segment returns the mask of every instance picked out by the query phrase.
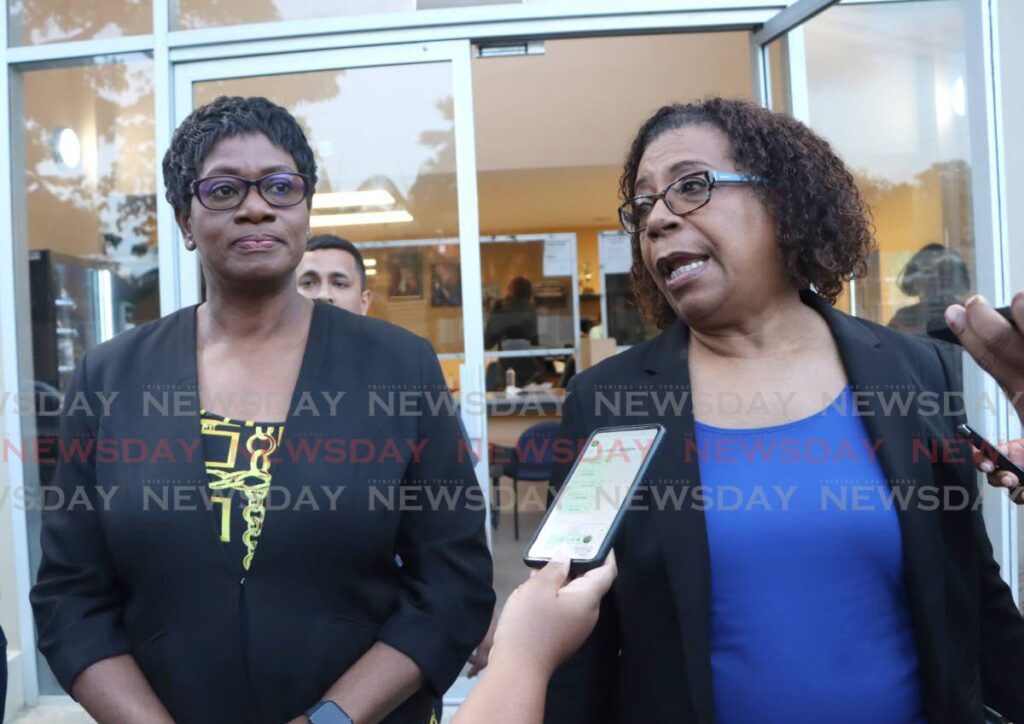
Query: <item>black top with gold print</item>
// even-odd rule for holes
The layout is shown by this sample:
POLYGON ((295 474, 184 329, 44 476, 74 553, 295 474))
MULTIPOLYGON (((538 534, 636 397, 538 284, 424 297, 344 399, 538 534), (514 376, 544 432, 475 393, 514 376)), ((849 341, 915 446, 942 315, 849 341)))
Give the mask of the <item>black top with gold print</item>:
POLYGON ((280 444, 284 423, 260 423, 230 419, 201 410, 201 428, 206 471, 212 500, 220 516, 220 541, 238 549, 244 570, 250 570, 266 514, 265 503, 271 484, 271 459, 280 444))

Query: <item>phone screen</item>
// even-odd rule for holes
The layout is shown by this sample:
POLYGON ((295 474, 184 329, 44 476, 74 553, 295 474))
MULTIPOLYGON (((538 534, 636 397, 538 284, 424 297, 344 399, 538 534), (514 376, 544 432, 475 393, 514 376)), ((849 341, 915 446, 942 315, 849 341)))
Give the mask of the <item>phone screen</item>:
POLYGON ((567 479, 527 553, 527 559, 550 559, 556 557, 589 561, 597 556, 622 506, 628 502, 635 481, 642 470, 644 463, 652 453, 660 428, 628 428, 598 432, 588 442, 569 478, 567 479))

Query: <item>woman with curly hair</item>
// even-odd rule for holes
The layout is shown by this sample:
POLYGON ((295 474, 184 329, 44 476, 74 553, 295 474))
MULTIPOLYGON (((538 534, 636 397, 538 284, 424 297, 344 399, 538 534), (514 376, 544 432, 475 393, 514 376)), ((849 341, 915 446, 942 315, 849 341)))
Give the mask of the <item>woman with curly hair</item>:
MULTIPOLYGON (((1024 623, 1000 574, 984 527, 969 449, 953 442, 959 418, 948 404, 949 372, 931 343, 843 314, 832 307, 846 280, 862 274, 873 241, 867 210, 850 173, 826 142, 796 120, 743 101, 716 99, 661 108, 642 125, 629 151, 621 181, 621 224, 632 236, 632 276, 639 305, 663 332, 575 377, 564 407, 563 437, 581 441, 596 427, 659 422, 668 430, 615 542, 619 573, 591 638, 555 676, 548 701, 548 722, 982 722, 984 704, 1024 721, 1024 623)), ((553 476, 558 485, 568 470, 565 464, 553 476)))

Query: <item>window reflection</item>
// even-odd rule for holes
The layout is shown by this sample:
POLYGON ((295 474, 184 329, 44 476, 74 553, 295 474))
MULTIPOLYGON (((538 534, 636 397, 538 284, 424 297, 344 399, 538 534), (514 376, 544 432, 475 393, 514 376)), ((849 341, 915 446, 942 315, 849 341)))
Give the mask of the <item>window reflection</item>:
POLYGON ((856 315, 918 333, 922 322, 935 316, 931 309, 949 300, 961 298, 974 288, 974 247, 965 80, 964 11, 961 0, 833 6, 804 25, 810 126, 830 140, 850 167, 873 214, 878 246, 870 261, 869 276, 855 283, 846 300, 856 315), (878 98, 886 98, 884 113, 878 109, 878 98))
MULTIPOLYGON (((194 103, 199 106, 220 95, 265 96, 292 111, 305 131, 315 154, 320 179, 312 204, 311 225, 315 233, 336 233, 354 242, 366 258, 368 287, 374 292, 369 315, 390 321, 429 339, 440 356, 463 354, 462 303, 451 69, 448 63, 419 64, 341 69, 208 81, 194 85, 194 103)), ((450 382, 457 379, 457 368, 444 370, 450 382)))
MULTIPOLYGON (((22 142, 14 171, 15 208, 22 214, 17 241, 30 250, 34 297, 51 299, 63 311, 58 320, 78 319, 79 332, 66 334, 74 340, 76 360, 83 350, 132 326, 159 316, 158 293, 152 60, 142 55, 118 57, 104 63, 34 67, 21 71, 22 109, 14 109, 22 142), (78 289, 78 299, 67 298, 78 289)), ((47 379, 58 386, 63 379, 47 379)))
POLYGON ((485 383, 487 390, 498 391, 511 387, 524 388, 551 387, 563 384, 567 366, 572 370, 579 325, 579 315, 573 276, 576 265, 577 240, 573 233, 502 237, 486 237, 481 240, 481 260, 484 313, 484 346, 488 350, 485 383))
POLYGON ((490 237, 481 240, 481 263, 484 294, 485 348, 501 352, 534 349, 552 350, 575 347, 578 323, 573 301, 576 291, 573 286, 573 270, 576 264, 576 237, 572 233, 515 237, 490 237))
POLYGON ((12 46, 30 45, 144 34, 152 33, 152 2, 148 0, 109 0, 82 2, 71 0, 8 0, 8 41, 12 46))
POLYGON ((430 340, 439 355, 461 354, 464 350, 461 295, 460 248, 456 238, 446 240, 371 242, 358 245, 367 265, 367 285, 374 293, 369 315, 388 320, 430 340))
MULTIPOLYGON (((390 13, 421 11, 451 8, 466 8, 485 5, 522 4, 523 0, 335 0, 329 3, 322 0, 222 0, 212 3, 207 0, 178 0, 175 16, 172 20, 177 29, 183 30, 234 25, 292 20, 307 20, 343 16, 374 15, 390 13)), ((565 0, 539 0, 543 2, 560 2, 565 0)))
MULTIPOLYGON (((14 100, 12 193, 15 201, 15 242, 27 258, 28 306, 19 309, 19 324, 31 325, 32 349, 20 349, 22 368, 31 371, 38 416, 22 419, 25 435, 47 445, 57 434, 55 410, 59 409, 61 392, 85 351, 127 329, 159 316, 159 275, 157 258, 153 64, 145 55, 110 57, 103 61, 39 65, 18 69, 21 94, 14 100)), ((38 486, 51 484, 56 465, 43 458, 39 463, 25 462, 26 494, 38 499, 38 486)), ((33 578, 39 564, 41 512, 31 506, 26 511, 33 578)), ((40 694, 62 694, 45 661, 39 657, 40 694)))

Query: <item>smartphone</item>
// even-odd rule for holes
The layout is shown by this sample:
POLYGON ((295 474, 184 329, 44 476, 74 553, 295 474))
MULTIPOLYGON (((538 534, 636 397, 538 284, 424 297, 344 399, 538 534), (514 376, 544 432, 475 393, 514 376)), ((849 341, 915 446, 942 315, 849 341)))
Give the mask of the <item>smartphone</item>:
POLYGON ((530 567, 541 567, 553 558, 558 557, 569 560, 572 573, 602 565, 611 548, 615 534, 650 461, 664 436, 666 430, 659 424, 637 426, 607 427, 593 430, 526 550, 523 561, 530 567))
MULTIPOLYGON (((929 337, 954 344, 960 345, 961 343, 959 339, 953 331, 943 322, 940 326, 928 328, 925 332, 929 337)), ((1003 317, 1016 329, 1016 326, 1011 314, 1010 306, 1005 306, 994 309, 1003 317)))
POLYGON ((995 469, 1013 473, 1021 484, 1024 484, 1024 470, 1005 457, 997 448, 968 425, 965 423, 958 426, 956 430, 958 435, 968 440, 981 452, 982 456, 987 458, 995 465, 995 469))

